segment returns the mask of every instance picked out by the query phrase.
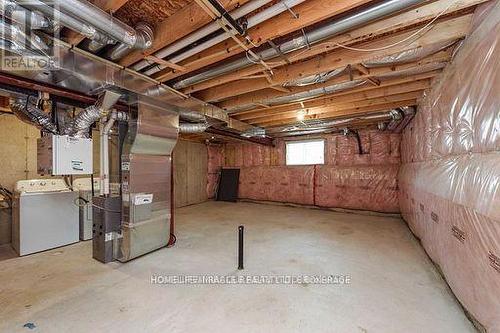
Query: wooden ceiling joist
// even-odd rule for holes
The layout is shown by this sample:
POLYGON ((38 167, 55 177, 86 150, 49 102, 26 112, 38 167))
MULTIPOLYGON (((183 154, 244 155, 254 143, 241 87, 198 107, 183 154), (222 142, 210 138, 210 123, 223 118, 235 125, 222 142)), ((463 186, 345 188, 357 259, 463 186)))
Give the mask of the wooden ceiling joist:
MULTIPOLYGON (((352 45, 359 42, 372 40, 380 36, 393 34, 409 28, 422 26, 431 20, 435 17, 450 5, 448 0, 441 0, 411 10, 384 20, 379 21, 341 35, 337 36, 318 44, 314 45, 308 50, 300 50, 286 55, 288 59, 293 62, 331 51, 336 48, 335 43, 339 43, 345 45, 352 45)), ((237 80, 244 76, 252 75, 260 71, 259 66, 253 66, 206 81, 189 87, 184 90, 187 93, 192 93, 203 90, 237 80)), ((448 9, 448 17, 461 14, 465 10, 469 9, 473 6, 485 1, 483 0, 463 0, 459 1, 448 9)), ((274 60, 270 64, 278 67, 284 64, 274 60)))
MULTIPOLYGON (((285 96, 292 94, 328 86, 348 81, 349 77, 345 74, 326 82, 308 86, 296 87, 289 87, 290 91, 288 93, 280 92, 270 92, 267 90, 261 90, 237 96, 231 99, 226 100, 217 104, 222 108, 230 108, 235 106, 261 102, 273 98, 285 96)), ((354 74, 352 79, 366 79, 371 76, 378 76, 401 72, 407 70, 422 68, 435 64, 436 65, 440 64, 444 66, 451 58, 451 52, 447 50, 425 58, 419 61, 393 66, 373 68, 369 74, 354 74)))
MULTIPOLYGON (((248 35, 251 39, 253 44, 257 46, 277 38, 301 29, 354 8, 370 2, 376 2, 373 0, 339 0, 335 1, 327 0, 308 0, 292 9, 297 14, 298 18, 293 18, 290 12, 286 11, 275 17, 253 28, 249 29, 248 35)), ((231 39, 219 44, 181 62, 182 65, 188 68, 188 72, 194 71, 218 62, 243 52, 231 39)), ((172 79, 184 74, 165 69, 152 76, 154 78, 164 82, 172 79)))
MULTIPOLYGON (((357 108, 389 103, 411 100, 419 98, 422 96, 424 89, 419 89, 421 90, 412 91, 400 94, 389 95, 370 99, 362 99, 354 101, 341 103, 334 103, 319 107, 309 108, 303 110, 306 116, 312 117, 312 116, 330 112, 333 110, 339 111, 348 109, 348 110, 357 108)), ((252 124, 259 124, 263 122, 276 121, 280 120, 297 118, 298 112, 296 111, 292 111, 253 119, 246 121, 252 124)))
MULTIPOLYGON (((403 51, 415 49, 437 43, 441 43, 447 41, 452 41, 464 37, 468 31, 471 21, 471 15, 461 17, 452 19, 436 24, 433 29, 421 38, 408 45, 398 45, 390 50, 384 49, 372 52, 360 52, 348 50, 341 50, 317 56, 309 60, 292 64, 288 66, 282 67, 274 70, 273 82, 276 84, 283 84, 290 81, 344 67, 350 64, 362 63, 373 59, 398 53, 403 51)), ((246 81, 242 82, 234 83, 218 89, 218 94, 211 94, 209 99, 219 99, 223 97, 251 92, 265 89, 270 87, 269 83, 261 80, 255 80, 251 82, 246 81)), ((399 41, 413 34, 416 30, 412 30, 400 34, 392 35, 370 42, 359 45, 359 47, 374 49, 383 47, 399 41)), ((197 99, 205 100, 210 92, 207 91, 196 94, 197 99)))
POLYGON ((256 110, 249 113, 237 114, 231 115, 236 119, 243 121, 251 121, 255 119, 264 118, 272 115, 276 115, 303 110, 307 111, 312 108, 323 107, 336 104, 367 100, 375 98, 380 98, 392 95, 424 90, 430 87, 430 78, 417 81, 412 81, 405 84, 399 84, 390 86, 378 87, 374 89, 356 92, 342 95, 338 94, 334 94, 327 97, 320 98, 313 100, 276 107, 256 110))
POLYGON ((169 68, 179 71, 184 72, 186 71, 186 68, 177 64, 171 62, 157 57, 152 55, 149 55, 144 58, 152 63, 154 63, 166 66, 169 68))
MULTIPOLYGON (((407 106, 413 106, 417 104, 417 99, 412 99, 410 100, 406 100, 369 106, 350 109, 340 110, 332 108, 324 108, 322 113, 317 113, 311 116, 307 114, 304 118, 304 120, 317 119, 328 119, 332 118, 349 116, 362 115, 367 115, 391 110, 395 108, 407 106)), ((276 120, 267 120, 264 122, 256 123, 255 125, 266 128, 269 127, 273 127, 297 122, 297 117, 290 117, 276 120)))
MULTIPOLYGON (((124 66, 127 67, 141 60, 145 56, 150 55, 197 30, 210 23, 212 19, 203 9, 194 2, 184 7, 177 12, 167 18, 154 27, 155 34, 155 38, 151 47, 144 51, 134 51, 122 59, 119 63, 124 66)), ((220 3, 229 11, 250 1, 251 0, 219 0, 220 3)))
MULTIPOLYGON (((104 11, 110 13, 114 13, 127 3, 130 0, 95 0, 91 2, 96 6, 100 8, 104 11)), ((73 45, 77 45, 86 38, 85 37, 76 32, 72 31, 68 31, 66 34, 66 38, 67 42, 73 45)))
MULTIPOLYGON (((272 127, 295 123, 300 119, 329 119, 385 112, 397 107, 416 105, 423 94, 452 59, 452 43, 470 34, 475 7, 489 0, 428 0, 419 5, 393 15, 278 57, 203 81, 181 89, 187 98, 181 105, 188 108, 202 103, 205 108, 221 114, 230 128, 242 131, 253 126, 272 127), (311 98, 274 105, 272 99, 352 81, 365 80, 364 84, 329 94, 325 91, 311 98), (376 59, 425 48, 433 49, 432 53, 416 61, 373 67, 363 64, 376 59), (343 68, 349 69, 325 82, 295 87, 291 82, 343 68)), ((164 69, 152 75, 153 79, 170 84, 245 56, 244 52, 256 52, 268 47, 264 43, 278 44, 344 16, 382 1, 378 0, 308 0, 261 23, 249 29, 245 38, 229 38, 179 62, 156 56, 156 52, 178 41, 217 19, 213 10, 210 15, 198 4, 211 5, 201 0, 181 0, 172 5, 168 14, 153 19, 156 9, 155 5, 148 3, 148 10, 136 10, 147 0, 90 0, 94 4, 132 26, 140 20, 148 22, 155 28, 153 46, 145 51, 134 50, 118 62, 127 68, 142 60, 161 65, 164 69)), ((229 12, 255 0, 217 0, 229 12)), ((66 29, 65 38, 75 46, 85 38, 66 29)), ((280 2, 276 0, 264 6, 268 7, 280 2)), ((365 120, 359 124, 371 124, 365 120)))

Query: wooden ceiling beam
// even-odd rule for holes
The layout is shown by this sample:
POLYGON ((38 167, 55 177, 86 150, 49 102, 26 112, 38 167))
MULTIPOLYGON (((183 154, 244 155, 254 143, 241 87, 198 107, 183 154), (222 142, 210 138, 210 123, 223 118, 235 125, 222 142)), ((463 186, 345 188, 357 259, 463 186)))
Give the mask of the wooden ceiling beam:
MULTIPOLYGON (((336 49, 335 43, 350 45, 364 41, 371 40, 379 36, 399 32, 405 29, 425 24, 431 20, 449 6, 449 0, 440 0, 411 10, 403 13, 368 25, 341 35, 337 36, 318 44, 314 45, 308 50, 300 50, 287 54, 287 58, 292 62, 307 58, 336 49)), ((262 70, 259 66, 252 66, 247 68, 224 75, 218 77, 189 87, 184 90, 187 93, 192 93, 203 90, 237 80, 244 76, 252 75, 262 70)), ((446 17, 459 15, 472 10, 474 6, 487 0, 460 0, 448 9, 446 17)), ((273 59, 272 67, 279 67, 285 64, 273 59)), ((189 63, 185 66, 189 67, 189 63)))
MULTIPOLYGON (((155 37, 152 46, 148 49, 144 51, 135 50, 118 62, 123 66, 127 67, 139 61, 148 55, 150 55, 197 30, 212 22, 211 17, 195 2, 184 7, 155 26, 155 37)), ((229 11, 250 1, 251 0, 219 0, 222 5, 229 11)))
POLYGON ((235 114, 231 116, 234 118, 243 121, 253 121, 254 119, 265 118, 274 115, 285 114, 291 112, 295 112, 299 110, 308 111, 313 108, 324 107, 332 105, 367 100, 389 96, 424 90, 430 87, 431 83, 430 79, 426 79, 424 80, 417 81, 386 87, 378 87, 375 89, 347 94, 339 96, 335 94, 309 101, 300 103, 296 103, 280 107, 274 108, 261 109, 257 112, 242 114, 243 115, 235 114))
POLYGON ((348 102, 327 104, 327 105, 310 108, 303 110, 297 110, 249 120, 248 123, 252 124, 256 124, 287 119, 296 119, 299 113, 304 111, 306 116, 313 117, 320 114, 336 111, 348 110, 377 105, 391 103, 416 99, 421 97, 424 89, 419 89, 421 90, 412 91, 400 94, 389 95, 370 99, 361 99, 348 102))
MULTIPOLYGON (((283 36, 354 8, 370 2, 374 2, 374 0, 308 0, 292 8, 293 12, 297 14, 298 18, 294 18, 288 10, 269 20, 249 29, 248 34, 254 45, 258 46, 270 40, 283 36)), ((236 45, 234 41, 229 39, 221 43, 181 62, 181 65, 187 67, 189 72, 194 71, 243 52, 244 50, 236 45)), ((164 82, 170 80, 184 73, 172 72, 169 68, 154 74, 152 78, 159 79, 164 82)))
POLYGON ((166 66, 173 69, 183 72, 187 71, 186 70, 186 68, 184 67, 171 62, 157 57, 152 55, 148 55, 150 56, 146 56, 145 59, 153 63, 155 63, 166 66))
MULTIPOLYGON (((290 92, 286 93, 281 92, 270 92, 267 90, 262 90, 241 95, 231 99, 226 100, 218 104, 219 107, 226 109, 237 106, 259 102, 263 102, 268 99, 285 96, 318 88, 326 87, 331 85, 349 81, 348 75, 342 75, 323 83, 300 87, 290 87, 290 92)), ((366 79, 372 76, 380 76, 398 72, 426 67, 432 65, 440 65, 444 66, 451 58, 451 53, 449 49, 448 51, 443 51, 425 58, 419 61, 400 65, 374 68, 371 69, 371 73, 367 75, 363 74, 353 74, 353 80, 366 79)))
MULTIPOLYGON (((472 21, 472 15, 467 15, 438 23, 426 34, 419 39, 408 45, 399 45, 389 50, 382 49, 378 51, 368 52, 362 52, 346 50, 326 54, 304 62, 278 69, 274 72, 273 81, 278 84, 283 84, 291 80, 295 80, 298 78, 318 74, 338 68, 341 68, 353 63, 361 63, 381 57, 399 53, 405 51, 428 46, 437 43, 456 40, 465 37, 469 30, 470 25, 472 21)), ((373 48, 371 49, 383 48, 393 43, 398 42, 415 32, 415 29, 400 35, 396 34, 379 40, 375 42, 364 43, 358 46, 361 48, 373 48)))
MULTIPOLYGON (((322 73, 336 69, 345 67, 350 64, 356 64, 361 63, 381 57, 396 54, 401 52, 431 45, 435 43, 441 43, 462 38, 468 33, 472 18, 472 14, 437 23, 429 32, 410 44, 404 45, 397 45, 390 49, 384 49, 384 47, 400 41, 416 32, 417 28, 398 34, 391 35, 358 45, 359 48, 372 49, 380 49, 379 51, 369 52, 362 52, 347 50, 337 50, 333 52, 319 55, 311 59, 275 69, 273 79, 274 84, 283 84, 290 81, 309 76, 322 73)), ((205 100, 209 97, 212 100, 220 100, 220 98, 229 96, 228 89, 235 94, 261 90, 270 87, 269 83, 263 82, 259 80, 254 80, 250 86, 247 81, 244 89, 235 83, 219 88, 217 93, 207 91, 196 94, 197 99, 205 100)), ((187 89, 182 91, 187 93, 187 89)))
MULTIPOLYGON (((417 99, 411 99, 409 100, 399 101, 395 102, 356 108, 350 109, 341 110, 335 109, 331 110, 327 108, 324 109, 325 112, 316 114, 312 116, 308 116, 306 115, 304 120, 319 119, 326 119, 331 118, 352 116, 363 115, 367 115, 381 112, 388 111, 395 108, 407 106, 413 106, 417 104, 417 99)), ((255 124, 255 125, 266 128, 289 124, 298 122, 295 116, 290 118, 263 122, 255 124)))

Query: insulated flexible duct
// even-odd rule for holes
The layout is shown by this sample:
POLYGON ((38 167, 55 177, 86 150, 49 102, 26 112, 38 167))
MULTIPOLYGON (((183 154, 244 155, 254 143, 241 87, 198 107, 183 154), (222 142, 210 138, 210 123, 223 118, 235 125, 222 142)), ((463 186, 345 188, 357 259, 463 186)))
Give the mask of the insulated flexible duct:
POLYGON ((270 48, 258 53, 259 59, 251 59, 245 57, 192 76, 177 82, 174 86, 175 89, 181 89, 213 78, 228 73, 250 66, 260 59, 265 61, 276 57, 302 48, 356 28, 413 6, 424 2, 426 0, 389 0, 384 2, 370 7, 350 16, 335 21, 313 31, 307 32, 303 36, 293 39, 278 46, 277 49, 270 48))
POLYGON ((50 116, 43 111, 37 106, 35 97, 30 96, 26 96, 15 99, 10 103, 10 108, 15 115, 21 120, 31 125, 35 125, 43 131, 52 133, 57 134, 58 132, 57 127, 51 120, 50 116))
POLYGON ((180 110, 179 113, 180 118, 187 121, 194 122, 206 122, 207 120, 206 116, 203 114, 199 112, 195 111, 184 110, 180 110))
POLYGON ((180 123, 179 126, 179 133, 189 134, 196 133, 201 133, 206 131, 210 126, 208 123, 180 123))
POLYGON ((378 121, 385 121, 393 118, 393 111, 373 115, 360 116, 329 120, 316 120, 314 119, 298 123, 294 125, 290 125, 268 129, 267 132, 274 137, 295 136, 328 132, 336 130, 340 130, 341 127, 345 127, 355 121, 363 120, 378 121))
POLYGON ((107 91, 101 95, 94 105, 87 108, 83 111, 78 114, 63 130, 63 134, 68 135, 75 137, 82 137, 86 138, 89 137, 89 130, 92 125, 102 117, 106 115, 113 106, 114 106, 121 96, 120 94, 111 91, 107 91))

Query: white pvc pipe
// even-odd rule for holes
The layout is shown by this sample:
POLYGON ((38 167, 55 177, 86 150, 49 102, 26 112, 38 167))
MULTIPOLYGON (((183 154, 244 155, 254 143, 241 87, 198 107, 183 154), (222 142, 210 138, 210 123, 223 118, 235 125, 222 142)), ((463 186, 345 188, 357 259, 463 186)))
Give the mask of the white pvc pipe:
MULTIPOLYGON (((105 124, 103 119, 102 118, 99 124, 100 138, 100 175, 99 179, 100 187, 99 186, 100 191, 100 195, 103 196, 104 194, 104 182, 105 176, 104 165, 107 154, 105 154, 105 150, 107 150, 107 147, 105 147, 104 132, 104 128, 105 124)), ((106 142, 107 144, 107 139, 106 142)))
POLYGON ((110 191, 109 170, 109 134, 117 118, 117 114, 115 110, 111 114, 110 118, 103 128, 102 137, 103 143, 102 148, 103 146, 103 169, 101 173, 103 177, 102 178, 102 183, 101 194, 105 196, 109 195, 110 191))

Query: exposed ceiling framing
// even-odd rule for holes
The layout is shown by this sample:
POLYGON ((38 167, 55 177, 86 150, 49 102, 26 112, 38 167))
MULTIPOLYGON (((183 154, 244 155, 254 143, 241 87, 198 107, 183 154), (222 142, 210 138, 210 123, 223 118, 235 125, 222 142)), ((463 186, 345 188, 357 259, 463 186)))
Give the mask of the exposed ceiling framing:
MULTIPOLYGON (((327 119, 376 113, 399 107, 416 105, 424 92, 433 82, 451 60, 458 41, 470 34, 475 6, 488 0, 429 0, 416 7, 409 8, 396 14, 282 56, 260 63, 211 78, 177 89, 182 93, 228 112, 229 126, 236 123, 240 129, 245 126, 275 127, 310 119, 327 119), (339 74, 307 85, 294 85, 289 83, 309 77, 338 70, 339 74), (316 94, 297 100, 286 100, 288 96, 320 89, 324 89, 324 94, 316 94), (395 61, 377 66, 366 66, 367 62, 393 56, 395 61), (325 89, 359 81, 364 83, 337 90, 325 89), (402 61, 396 56, 412 52, 416 55, 402 61)), ((197 31, 213 21, 213 13, 207 13, 203 1, 185 0, 92 0, 94 4, 130 25, 144 20, 154 26, 155 36, 151 47, 145 51, 133 51, 119 61, 120 65, 131 68, 140 61, 146 59, 148 63, 161 65, 162 69, 148 76, 172 87, 181 80, 248 55, 249 50, 257 52, 291 39, 343 17, 348 17, 383 0, 316 0, 298 1, 296 6, 250 28, 244 37, 228 38, 180 61, 172 61, 172 57, 157 57, 154 53, 197 31)), ((218 0, 228 12, 258 0, 218 0)), ((84 37, 67 30, 64 36, 72 45, 78 45, 84 37)), ((265 8, 278 4, 281 0, 267 2, 265 8)), ((259 8, 244 17, 249 18, 263 10, 259 8)), ((192 101, 186 100, 186 107, 192 101)))

